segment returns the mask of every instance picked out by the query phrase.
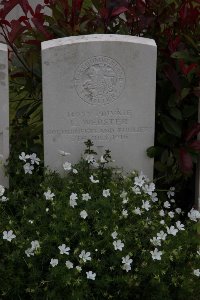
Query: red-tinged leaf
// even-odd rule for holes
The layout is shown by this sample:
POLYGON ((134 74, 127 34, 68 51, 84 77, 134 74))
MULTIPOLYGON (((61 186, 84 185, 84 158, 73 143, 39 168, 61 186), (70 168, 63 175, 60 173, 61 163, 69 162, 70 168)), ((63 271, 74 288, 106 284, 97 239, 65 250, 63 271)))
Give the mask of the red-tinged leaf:
POLYGON ((185 150, 186 149, 182 147, 181 149, 180 147, 179 154, 179 165, 181 170, 184 174, 188 174, 192 173, 193 164, 191 155, 185 150))
POLYGON ((179 11, 179 14, 182 21, 186 21, 185 20, 187 16, 187 3, 185 3, 187 2, 183 3, 179 11))
POLYGON ((26 15, 29 13, 27 12, 30 12, 32 16, 34 14, 33 10, 28 1, 29 0, 20 0, 19 3, 19 4, 26 15))
POLYGON ((12 79, 13 78, 24 77, 24 72, 16 72, 14 73, 13 73, 10 75, 12 79))
POLYGON ((99 9, 101 10, 99 11, 101 15, 102 18, 106 20, 108 19, 109 15, 109 9, 105 8, 101 8, 103 9, 99 9))
POLYGON ((28 20, 29 19, 25 16, 22 16, 17 20, 21 23, 28 20))
POLYGON ((72 8, 71 12, 72 11, 71 15, 72 15, 70 23, 71 23, 71 26, 73 26, 77 23, 80 13, 82 6, 84 0, 72 0, 72 8))
POLYGON ((41 14, 37 14, 39 15, 36 15, 32 18, 31 19, 33 23, 38 30, 40 32, 44 35, 46 39, 51 39, 52 37, 52 36, 45 28, 43 24, 44 20, 43 22, 43 16, 41 14))
POLYGON ((195 7, 193 7, 193 5, 191 1, 185 1, 182 5, 179 11, 179 13, 180 19, 182 24, 186 25, 191 24, 195 24, 199 18, 200 12, 199 8, 195 7))
POLYGON ((11 23, 11 28, 12 28, 11 30, 8 34, 8 38, 11 43, 18 37, 26 30, 26 27, 21 25, 21 23, 17 20, 12 20, 11 23))
POLYGON ((11 27, 11 25, 9 21, 5 20, 0 20, 0 25, 5 25, 9 27, 11 27))
POLYGON ((33 45, 39 47, 41 46, 41 41, 37 40, 27 40, 23 42, 25 43, 23 44, 28 44, 33 45))
POLYGON ((190 72, 198 67, 198 65, 194 63, 189 65, 186 65, 183 60, 180 60, 179 63, 179 65, 183 73, 183 74, 187 76, 190 72))
POLYGON ((128 9, 128 8, 121 6, 123 7, 119 7, 117 8, 112 10, 111 17, 115 17, 129 10, 128 9))
POLYGON ((198 135, 200 132, 200 123, 197 123, 193 125, 192 128, 191 128, 186 132, 185 137, 185 141, 188 142, 194 137, 198 135))
POLYGON ((3 7, 0 11, 0 18, 5 19, 5 18, 12 9, 17 5, 19 1, 17 0, 8 0, 3 2, 3 7))
POLYGON ((196 140, 194 141, 187 146, 193 150, 198 151, 200 151, 200 140, 196 140))
POLYGON ((35 9, 35 13, 36 15, 41 13, 41 10, 44 9, 44 6, 40 4, 38 4, 35 9))
POLYGON ((168 46, 169 49, 171 53, 176 52, 178 47, 180 43, 180 37, 178 36, 174 39, 170 39, 168 46))
POLYGON ((200 97, 200 87, 196 87, 193 89, 193 93, 196 95, 194 96, 200 97))
POLYGON ((136 6, 140 13, 143 14, 144 14, 146 9, 146 5, 144 1, 140 0, 136 0, 136 6))
POLYGON ((154 22, 155 18, 154 16, 147 16, 141 15, 140 17, 139 26, 142 31, 144 28, 147 28, 154 22))
POLYGON ((181 85, 179 77, 175 69, 170 65, 169 65, 165 67, 164 72, 167 77, 172 83, 178 94, 180 94, 181 89, 181 85))

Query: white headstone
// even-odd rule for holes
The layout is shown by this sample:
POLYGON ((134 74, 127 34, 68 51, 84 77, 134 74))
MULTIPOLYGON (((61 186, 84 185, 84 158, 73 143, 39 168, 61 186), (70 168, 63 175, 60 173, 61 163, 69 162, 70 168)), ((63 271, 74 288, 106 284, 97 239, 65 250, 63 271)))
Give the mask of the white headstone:
POLYGON ((76 163, 85 148, 84 143, 87 139, 91 139, 95 144, 97 152, 101 154, 104 149, 112 150, 112 157, 119 167, 123 167, 126 172, 135 169, 141 170, 151 178, 153 174, 153 160, 147 157, 146 149, 154 144, 155 100, 156 72, 156 63, 157 49, 154 40, 130 36, 114 35, 100 35, 70 37, 53 40, 42 43, 43 94, 44 126, 44 148, 45 164, 52 169, 61 171, 63 162, 58 152, 60 150, 72 153, 68 160, 76 163))
POLYGON ((3 185, 8 186, 8 179, 4 174, 4 165, 9 155, 9 103, 8 82, 8 53, 7 46, 3 44, 0 43, 0 185, 3 185))

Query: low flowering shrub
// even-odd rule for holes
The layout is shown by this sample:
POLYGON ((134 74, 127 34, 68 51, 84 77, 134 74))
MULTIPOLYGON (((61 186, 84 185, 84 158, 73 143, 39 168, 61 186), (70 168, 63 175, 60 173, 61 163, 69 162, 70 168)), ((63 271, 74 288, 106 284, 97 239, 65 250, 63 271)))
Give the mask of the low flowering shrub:
POLYGON ((155 184, 148 179, 143 173, 133 172, 125 176, 117 169, 110 167, 111 158, 109 150, 99 158, 92 149, 92 143, 87 140, 85 153, 78 164, 74 165, 70 162, 70 157, 63 150, 61 154, 67 159, 63 164, 64 177, 44 169, 44 176, 40 175, 42 167, 40 160, 35 154, 21 153, 16 164, 16 180, 18 184, 15 189, 7 190, 0 184, 0 251, 1 255, 0 262, 0 295, 1 299, 145 299, 165 299, 170 300, 199 299, 200 287, 200 243, 197 230, 200 213, 193 208, 188 214, 182 212, 181 208, 176 207, 174 198, 177 194, 173 186, 166 192, 156 191, 155 184))

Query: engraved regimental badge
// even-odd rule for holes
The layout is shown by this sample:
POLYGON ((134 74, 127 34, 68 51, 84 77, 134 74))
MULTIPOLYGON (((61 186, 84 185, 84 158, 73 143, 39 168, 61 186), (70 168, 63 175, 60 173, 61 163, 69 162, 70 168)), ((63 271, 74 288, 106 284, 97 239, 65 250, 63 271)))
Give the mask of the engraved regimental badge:
POLYGON ((108 57, 100 56, 96 56, 98 57, 93 57, 83 62, 76 70, 74 78, 74 82, 75 88, 78 94, 81 99, 89 104, 94 104, 105 105, 117 100, 122 92, 125 85, 125 75, 123 70, 119 63, 112 59, 108 57))

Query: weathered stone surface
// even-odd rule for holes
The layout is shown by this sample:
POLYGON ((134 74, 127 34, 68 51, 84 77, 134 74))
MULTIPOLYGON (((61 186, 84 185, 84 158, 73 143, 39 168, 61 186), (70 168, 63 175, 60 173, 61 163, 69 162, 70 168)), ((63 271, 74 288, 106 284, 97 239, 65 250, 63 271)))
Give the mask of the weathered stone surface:
POLYGON ((105 149, 110 149, 114 160, 119 167, 124 167, 125 172, 135 169, 141 170, 151 178, 153 171, 153 161, 146 156, 146 149, 154 144, 155 95, 156 75, 156 46, 154 40, 129 36, 113 35, 87 35, 89 36, 68 37, 49 41, 42 43, 43 92, 44 116, 44 142, 45 164, 56 170, 62 170, 62 159, 57 151, 63 150, 72 154, 68 159, 72 162, 77 162, 84 148, 84 143, 88 138, 93 141, 99 154, 105 149))
POLYGON ((8 55, 7 46, 3 44, 0 43, 0 184, 3 185, 8 186, 8 179, 4 174, 4 169, 3 164, 6 163, 6 159, 8 158, 9 154, 9 106, 8 85, 8 55))

